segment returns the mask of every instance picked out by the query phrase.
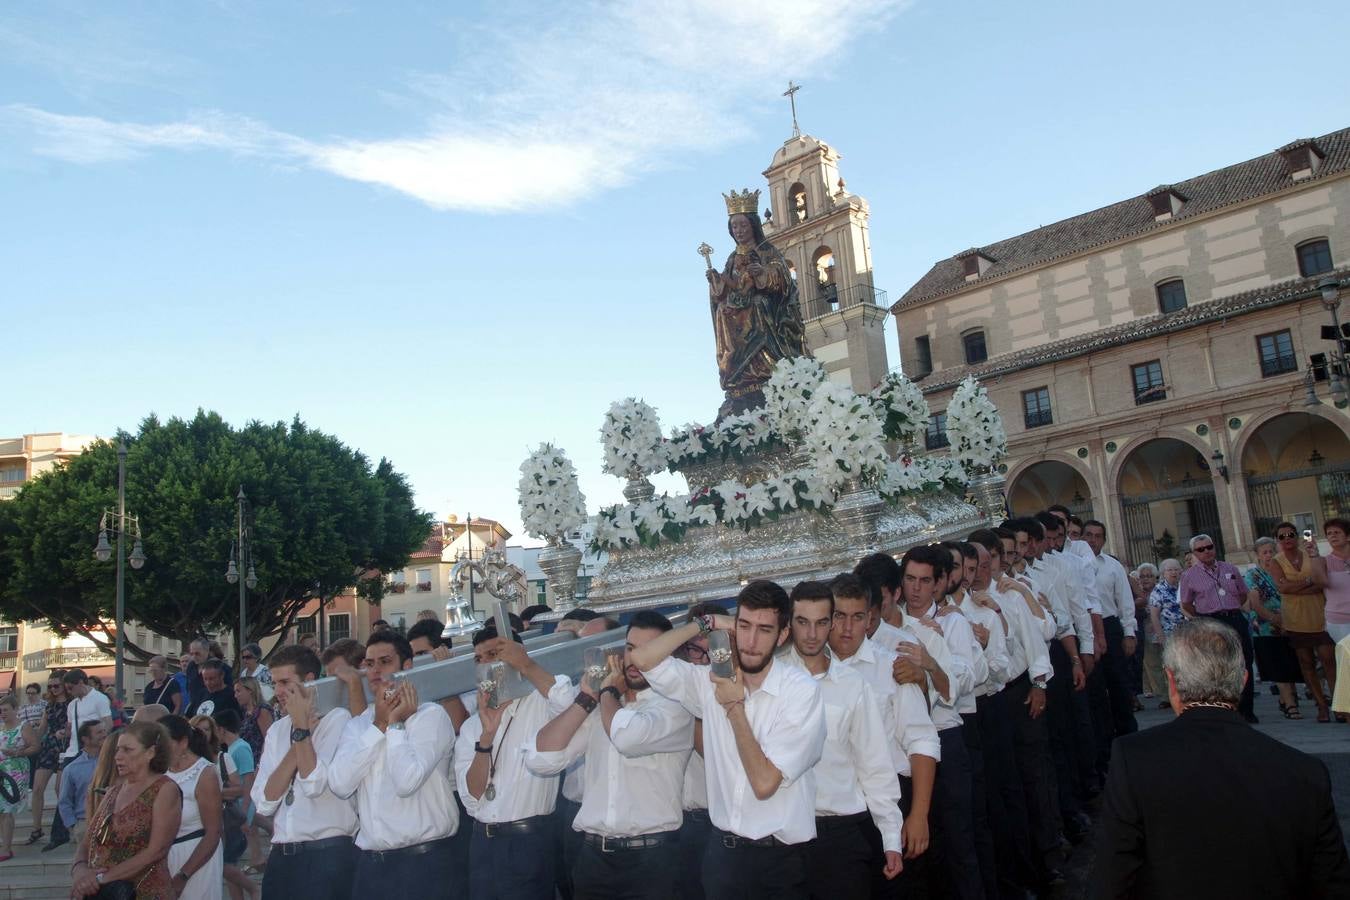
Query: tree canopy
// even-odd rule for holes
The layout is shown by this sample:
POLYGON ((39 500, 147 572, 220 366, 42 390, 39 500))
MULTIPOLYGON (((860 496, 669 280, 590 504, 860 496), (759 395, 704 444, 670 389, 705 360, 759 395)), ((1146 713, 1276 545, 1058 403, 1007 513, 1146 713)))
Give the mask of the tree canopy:
MULTIPOLYGON (((431 517, 415 508, 407 481, 386 459, 375 464, 334 437, 307 427, 298 417, 289 424, 253 422, 236 431, 217 414, 200 410, 192 420, 146 418, 137 435, 119 434, 127 445, 126 510, 139 518, 147 561, 141 570, 126 569, 126 617, 157 633, 185 641, 202 634, 238 628, 238 588, 223 577, 237 531, 237 493, 241 485, 249 501, 252 557, 259 583, 248 594, 247 638, 252 641, 290 627, 309 599, 329 598, 351 587, 373 600, 380 596, 383 580, 375 575, 403 567, 430 531, 431 517)), ((13 621, 47 620, 58 633, 77 633, 110 650, 114 639, 115 561, 96 562, 93 552, 101 513, 117 506, 117 441, 104 442, 26 484, 14 499, 0 504, 0 616, 13 621)), ((128 632, 125 645, 129 659, 147 659, 153 652, 136 645, 128 632)))

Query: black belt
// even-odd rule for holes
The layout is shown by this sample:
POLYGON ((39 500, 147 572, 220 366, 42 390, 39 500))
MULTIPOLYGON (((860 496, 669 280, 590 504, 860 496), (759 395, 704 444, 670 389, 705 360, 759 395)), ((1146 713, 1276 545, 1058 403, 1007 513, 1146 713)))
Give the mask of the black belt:
POLYGON ((817 832, 836 830, 853 826, 862 821, 869 818, 869 813, 864 811, 852 814, 816 816, 815 820, 817 832))
POLYGON ((1030 684, 1029 669, 1008 682, 1004 687, 1020 687, 1026 684, 1030 684))
POLYGON ((551 823, 551 816, 544 815, 524 819, 498 823, 489 823, 474 821, 475 832, 489 838, 501 836, 533 834, 545 830, 551 823))
POLYGON ((177 837, 171 842, 174 844, 179 844, 191 840, 204 837, 205 833, 206 833, 204 829, 197 829, 197 830, 177 837))
POLYGON ((715 828, 714 838, 724 847, 728 849, 736 849, 744 847, 757 847, 788 846, 784 842, 773 836, 755 839, 748 838, 715 828))
POLYGON ((274 850, 279 850, 283 856, 290 856, 309 851, 317 851, 342 846, 351 846, 353 842, 353 837, 345 835, 340 835, 334 837, 300 842, 276 843, 272 845, 274 850))
POLYGON ((609 837, 587 832, 582 833, 583 843, 604 852, 639 850, 659 847, 675 839, 677 832, 669 831, 658 833, 628 837, 609 837))
POLYGON ((361 852, 382 862, 387 858, 394 858, 424 854, 443 849, 448 850, 454 837, 444 837, 405 847, 383 850, 374 850, 366 849, 361 852))

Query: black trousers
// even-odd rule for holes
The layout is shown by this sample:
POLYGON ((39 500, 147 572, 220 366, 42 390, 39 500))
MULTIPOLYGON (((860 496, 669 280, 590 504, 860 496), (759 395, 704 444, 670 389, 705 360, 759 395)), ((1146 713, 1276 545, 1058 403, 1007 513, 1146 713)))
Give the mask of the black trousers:
POLYGON ((555 843, 555 857, 559 862, 555 869, 555 877, 557 889, 562 900, 573 900, 572 872, 581 847, 581 834, 572 827, 581 805, 562 796, 561 789, 562 779, 560 778, 554 813, 555 843))
POLYGON ((707 810, 685 810, 683 822, 679 831, 677 854, 679 861, 678 884, 680 897, 684 900, 705 900, 702 882, 702 863, 711 828, 707 810))
POLYGON ((1082 774, 1085 766, 1090 772, 1095 762, 1095 740, 1090 745, 1093 755, 1085 760, 1080 760, 1080 743, 1075 736, 1075 693, 1072 681, 1072 661, 1058 639, 1050 641, 1049 653, 1053 674, 1046 691, 1046 707, 1044 718, 1048 730, 1050 755, 1053 765, 1051 777, 1060 813, 1067 818, 1079 812, 1078 798, 1086 788, 1082 774))
POLYGON ((1134 693, 1130 685, 1129 660, 1124 651, 1124 630, 1117 616, 1103 618, 1103 624, 1107 645, 1104 653, 1099 653, 1097 665, 1088 681, 1096 745, 1095 766, 1097 773, 1105 774, 1109 765, 1111 743, 1116 737, 1138 731, 1133 709, 1134 693))
POLYGON ((976 900, 984 896, 980 867, 975 847, 973 812, 973 777, 971 761, 959 726, 939 731, 941 754, 935 782, 930 831, 930 853, 934 854, 930 864, 930 884, 939 887, 935 892, 936 896, 976 900))
POLYGON ((977 698, 978 720, 985 770, 986 801, 996 860, 997 888, 989 897, 1024 899, 1027 889, 1039 883, 1038 867, 1034 861, 1026 802, 1017 762, 1013 726, 1007 702, 1008 691, 1002 690, 994 695, 977 698))
POLYGON ((1247 678, 1238 705, 1238 711, 1245 717, 1253 716, 1254 694, 1253 647, 1249 624, 1245 615, 1238 610, 1227 610, 1205 615, 1223 622, 1237 632, 1243 653, 1247 678))
POLYGON ((817 838, 806 845, 808 891, 812 900, 868 900, 872 895, 873 865, 880 865, 873 853, 881 848, 878 831, 875 849, 871 831, 866 826, 872 823, 870 814, 864 812, 851 816, 817 817, 817 838))
POLYGON ((330 900, 340 900, 351 897, 359 851, 349 839, 343 844, 287 854, 275 847, 269 854, 262 884, 262 897, 266 900, 297 900, 302 897, 326 898, 330 900))
POLYGON ((583 835, 577 850, 577 856, 571 879, 572 889, 577 900, 679 900, 678 877, 680 859, 672 833, 672 841, 657 847, 629 850, 606 851, 585 842, 583 835))
POLYGON ((474 821, 468 814, 456 790, 452 792, 458 811, 458 827, 449 844, 449 852, 452 862, 451 876, 448 885, 454 897, 465 897, 468 891, 469 853, 474 821))
POLYGON ((1056 801, 1049 749, 1049 736, 1045 714, 1033 719, 1030 715, 1027 702, 1031 687, 1030 679, 1025 673, 1005 688, 1007 708, 1012 722, 1018 771, 1023 790, 1039 875, 1044 875, 1046 855, 1059 848, 1060 812, 1056 801))
POLYGON ((988 782, 979 723, 980 714, 977 701, 977 713, 962 714, 961 734, 966 748, 971 770, 972 819, 974 846, 985 897, 992 898, 997 895, 997 869, 992 834, 989 820, 987 794, 988 782))
POLYGON ((710 900, 807 900, 806 844, 776 844, 768 846, 739 846, 731 849, 725 846, 722 833, 714 828, 706 845, 702 867, 704 890, 710 900))
MULTIPOLYGON (((930 804, 929 826, 930 836, 930 848, 918 857, 904 859, 902 873, 895 879, 886 881, 879 872, 875 873, 873 896, 882 900, 894 900, 899 897, 908 900, 924 900, 933 895, 930 886, 930 866, 935 865, 932 853, 932 824, 934 815, 931 811, 936 802, 935 795, 930 804)), ((907 821, 912 814, 913 796, 912 776, 898 775, 901 792, 900 807, 903 819, 907 821)))
MULTIPOLYGON (((351 895, 355 897, 380 896, 396 897, 405 896, 420 896, 429 890, 435 894, 436 885, 448 885, 452 878, 451 836, 431 842, 426 852, 414 853, 395 851, 380 853, 358 850, 354 876, 350 884, 351 895)), ((307 890, 295 896, 320 896, 307 890)))
MULTIPOLYGON (((472 900, 555 900, 556 835, 552 828, 550 815, 535 818, 537 828, 529 834, 502 834, 487 838, 479 826, 474 827, 470 845, 469 896, 472 900)), ((379 896, 392 896, 386 892, 379 896)))

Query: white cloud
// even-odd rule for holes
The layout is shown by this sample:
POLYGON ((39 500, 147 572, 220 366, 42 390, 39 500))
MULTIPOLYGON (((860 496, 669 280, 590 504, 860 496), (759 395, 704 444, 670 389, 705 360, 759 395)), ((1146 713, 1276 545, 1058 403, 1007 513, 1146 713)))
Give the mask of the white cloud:
POLYGON ((82 164, 130 158, 153 149, 213 149, 244 155, 277 157, 357 181, 382 185, 440 209, 499 212, 569 204, 598 190, 614 187, 685 152, 705 150, 745 135, 747 113, 777 94, 765 87, 825 74, 846 59, 846 46, 864 31, 879 26, 904 5, 904 0, 670 0, 660 5, 629 0, 620 4, 569 4, 556 22, 539 22, 539 7, 525 10, 518 19, 477 31, 471 49, 449 73, 412 73, 407 82, 415 103, 426 109, 426 126, 422 134, 381 140, 306 140, 241 116, 204 112, 174 123, 150 125, 58 114, 23 105, 1 108, 4 117, 33 131, 35 152, 82 164))

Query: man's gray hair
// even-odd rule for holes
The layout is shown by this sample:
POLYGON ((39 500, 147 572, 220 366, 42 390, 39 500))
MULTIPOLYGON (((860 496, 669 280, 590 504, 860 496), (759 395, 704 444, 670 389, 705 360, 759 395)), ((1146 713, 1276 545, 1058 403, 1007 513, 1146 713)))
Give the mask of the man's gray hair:
POLYGON ((1278 542, 1273 538, 1268 536, 1264 536, 1257 539, 1254 543, 1254 550, 1258 549, 1263 546, 1269 546, 1273 549, 1278 550, 1278 542))
POLYGON ((1208 541, 1213 543, 1213 539, 1207 534, 1199 534, 1192 537, 1189 541, 1188 546, 1193 551, 1198 542, 1208 541))
POLYGON ((1244 684, 1245 668, 1243 653, 1236 631, 1224 623, 1205 617, 1197 617, 1178 625, 1168 638, 1163 651, 1163 667, 1173 674, 1181 701, 1185 703, 1207 702, 1236 703, 1241 695, 1244 684))

